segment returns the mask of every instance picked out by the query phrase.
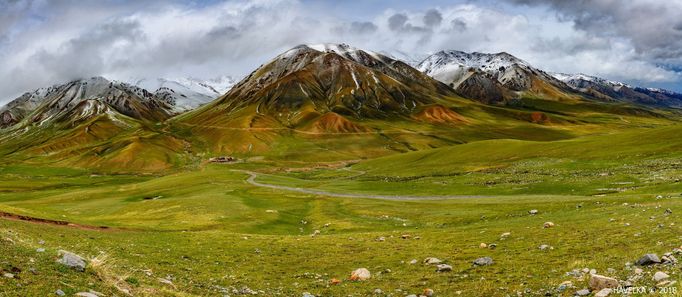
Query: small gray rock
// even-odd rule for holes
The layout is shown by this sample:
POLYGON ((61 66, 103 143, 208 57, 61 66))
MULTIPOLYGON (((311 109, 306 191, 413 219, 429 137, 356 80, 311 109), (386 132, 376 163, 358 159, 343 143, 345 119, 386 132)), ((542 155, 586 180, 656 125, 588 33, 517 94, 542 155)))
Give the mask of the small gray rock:
POLYGON ((575 293, 577 296, 588 296, 590 294, 590 290, 587 289, 583 289, 578 291, 575 293))
POLYGON ((656 264, 661 263, 661 261, 657 255, 655 254, 646 254, 636 262, 637 265, 644 266, 656 264))
POLYGON ((533 209, 528 212, 530 215, 535 215, 539 213, 537 209, 533 209))
POLYGON ((74 269, 78 271, 85 271, 86 264, 85 260, 81 257, 73 253, 67 251, 61 250, 58 253, 62 258, 58 260, 59 263, 66 266, 74 269))
POLYGON ((669 275, 664 272, 660 271, 659 271, 654 274, 653 279, 654 281, 659 282, 666 280, 669 278, 669 275))
POLYGON ((14 278, 14 274, 10 273, 5 273, 4 272, 3 277, 12 279, 14 278))
POLYGON ((315 295, 313 295, 307 292, 304 292, 302 296, 303 297, 315 297, 315 295))
POLYGON ((435 267, 437 268, 436 271, 439 272, 447 272, 452 271, 452 266, 451 266, 447 264, 440 264, 435 267))
POLYGON ((484 266, 493 264, 493 259, 489 257, 481 257, 483 258, 479 258, 473 261, 473 264, 476 266, 484 266))
POLYGON ((58 296, 64 296, 66 295, 65 292, 64 292, 60 289, 59 289, 55 291, 55 294, 58 296))
POLYGON ((41 253, 46 251, 45 250, 44 248, 37 248, 36 251, 37 252, 41 253))

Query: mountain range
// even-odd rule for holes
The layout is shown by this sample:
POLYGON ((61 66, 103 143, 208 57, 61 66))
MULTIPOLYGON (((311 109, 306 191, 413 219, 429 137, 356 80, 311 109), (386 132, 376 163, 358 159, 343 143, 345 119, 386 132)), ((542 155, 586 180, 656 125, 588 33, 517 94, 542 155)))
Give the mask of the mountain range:
POLYGON ((682 95, 664 90, 640 88, 585 75, 570 75, 545 72, 507 53, 490 54, 441 51, 425 58, 414 67, 390 55, 359 49, 343 44, 299 45, 275 57, 237 83, 230 76, 206 81, 194 79, 132 79, 124 82, 95 77, 31 91, 12 101, 0 110, 0 154, 24 161, 43 162, 120 170, 158 170, 190 164, 198 154, 268 155, 273 158, 306 157, 301 155, 318 155, 329 160, 366 157, 452 145, 473 140, 507 138, 533 140, 551 140, 569 138, 590 125, 621 125, 625 123, 667 120, 682 103, 682 95))

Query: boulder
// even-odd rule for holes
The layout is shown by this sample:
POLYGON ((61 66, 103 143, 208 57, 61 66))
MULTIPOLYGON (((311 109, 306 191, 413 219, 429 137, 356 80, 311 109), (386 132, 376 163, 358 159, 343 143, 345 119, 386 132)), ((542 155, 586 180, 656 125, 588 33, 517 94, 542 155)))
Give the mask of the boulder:
POLYGON ((369 270, 365 268, 360 268, 355 270, 351 273, 350 280, 357 281, 362 281, 367 280, 371 278, 371 274, 369 270))
POLYGON ((63 250, 58 251, 58 253, 61 258, 57 262, 61 264, 78 271, 85 271, 86 263, 84 259, 80 256, 70 252, 63 250))
POLYGON ((654 274, 653 279, 654 281, 659 282, 666 280, 670 277, 669 275, 661 271, 659 271, 654 274))
POLYGON ((637 260, 636 264, 641 266, 645 266, 649 265, 658 264, 662 262, 656 254, 646 254, 638 260, 637 260))
POLYGON ((481 257, 483 258, 479 258, 473 261, 473 264, 476 266, 484 266, 493 264, 493 259, 489 257, 481 257))
POLYGON ((616 288, 620 285, 619 284, 617 279, 596 274, 592 274, 590 277, 589 284, 589 288, 594 291, 599 291, 603 289, 608 288, 612 289, 616 288))

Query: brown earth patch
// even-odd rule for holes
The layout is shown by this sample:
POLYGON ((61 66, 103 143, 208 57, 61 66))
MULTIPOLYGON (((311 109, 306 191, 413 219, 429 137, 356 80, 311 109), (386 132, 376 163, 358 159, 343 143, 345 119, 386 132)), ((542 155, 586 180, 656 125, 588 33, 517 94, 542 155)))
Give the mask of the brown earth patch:
POLYGON ((430 106, 424 109, 415 115, 414 114, 414 118, 418 120, 433 123, 464 123, 469 122, 463 116, 457 113, 452 110, 441 105, 433 105, 435 106, 430 106))
POLYGON ((66 221, 45 219, 41 218, 37 218, 28 216, 9 213, 0 211, 0 218, 11 220, 19 221, 23 221, 40 224, 52 225, 68 227, 86 230, 112 230, 114 229, 106 226, 97 226, 85 225, 77 224, 66 221))

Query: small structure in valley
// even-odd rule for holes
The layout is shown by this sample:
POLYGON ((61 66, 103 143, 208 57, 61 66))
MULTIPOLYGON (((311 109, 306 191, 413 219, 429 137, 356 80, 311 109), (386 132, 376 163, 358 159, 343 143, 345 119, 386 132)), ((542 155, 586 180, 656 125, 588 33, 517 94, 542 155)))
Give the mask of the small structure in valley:
POLYGON ((237 161, 237 159, 231 156, 220 156, 218 157, 213 157, 209 159, 209 162, 214 163, 232 163, 237 161))

